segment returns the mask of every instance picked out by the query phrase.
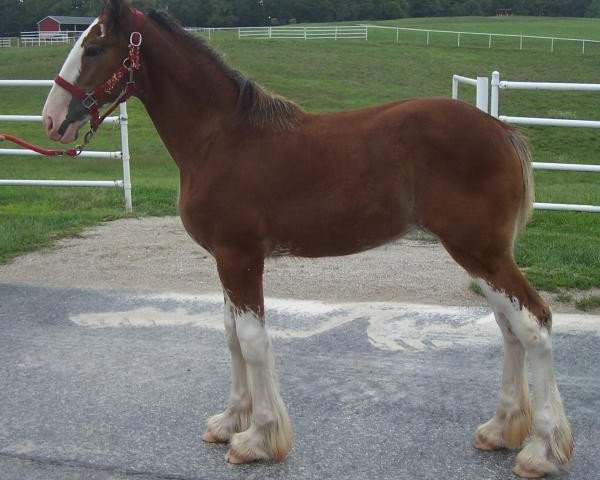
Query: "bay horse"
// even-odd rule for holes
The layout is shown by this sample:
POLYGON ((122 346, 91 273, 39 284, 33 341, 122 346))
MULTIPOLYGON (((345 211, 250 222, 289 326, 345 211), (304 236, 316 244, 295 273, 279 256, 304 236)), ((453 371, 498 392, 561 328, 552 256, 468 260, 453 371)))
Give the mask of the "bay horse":
POLYGON ((516 458, 514 472, 523 477, 538 477, 553 473, 572 459, 573 437, 555 381, 551 340, 551 310, 518 270, 512 253, 516 232, 525 225, 532 208, 533 184, 530 157, 526 141, 517 131, 465 103, 444 98, 414 99, 340 113, 310 114, 288 99, 273 95, 231 67, 202 40, 189 34, 167 15, 156 11, 141 13, 122 0, 105 0, 103 11, 72 48, 47 99, 43 114, 47 136, 64 144, 74 141, 81 126, 90 118, 98 120, 98 107, 134 94, 141 100, 180 172, 179 211, 184 227, 192 238, 214 256, 224 293, 226 338, 231 355, 232 382, 227 409, 209 419, 202 438, 207 442, 230 442, 226 458, 231 463, 285 459, 292 442, 292 424, 279 392, 270 340, 266 332, 262 280, 265 257, 274 256, 322 257, 352 254, 389 242, 416 228, 431 232, 481 287, 494 312, 504 340, 504 364, 496 413, 475 431, 474 446, 482 450, 519 449, 529 439, 516 458), (524 363, 526 353, 532 365, 533 400, 531 405, 524 363))

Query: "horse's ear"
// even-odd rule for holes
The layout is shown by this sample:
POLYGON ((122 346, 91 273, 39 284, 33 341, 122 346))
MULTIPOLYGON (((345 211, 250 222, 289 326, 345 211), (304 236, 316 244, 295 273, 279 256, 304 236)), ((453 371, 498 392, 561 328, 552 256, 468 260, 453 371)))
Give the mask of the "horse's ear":
POLYGON ((103 10, 102 17, 103 22, 108 30, 118 29, 120 25, 123 14, 125 10, 130 8, 129 2, 125 0, 104 0, 104 6, 103 10))

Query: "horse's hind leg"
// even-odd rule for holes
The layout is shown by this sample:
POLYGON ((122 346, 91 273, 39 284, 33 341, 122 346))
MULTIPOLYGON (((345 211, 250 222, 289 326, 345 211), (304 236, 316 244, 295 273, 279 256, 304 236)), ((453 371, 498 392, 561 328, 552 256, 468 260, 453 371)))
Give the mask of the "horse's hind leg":
MULTIPOLYGON (((571 460, 573 452, 573 440, 570 425, 566 417, 554 376, 552 350, 550 335, 551 325, 551 313, 549 308, 518 270, 511 253, 503 248, 503 254, 495 255, 488 250, 485 255, 475 255, 476 249, 459 249, 446 245, 449 251, 460 264, 476 277, 483 291, 506 330, 505 338, 510 342, 506 354, 514 357, 505 363, 505 378, 508 384, 515 382, 517 391, 511 393, 511 385, 503 386, 501 393, 501 404, 504 393, 510 392, 508 396, 513 401, 525 393, 518 391, 522 373, 522 351, 514 343, 514 337, 521 343, 531 363, 533 391, 533 425, 530 441, 517 456, 514 472, 523 477, 538 477, 558 472, 556 464, 564 465, 571 460)), ((500 430, 502 439, 498 441, 500 435, 481 437, 481 445, 488 439, 491 446, 510 445, 511 415, 505 416, 500 430)), ((477 433, 483 434, 488 429, 481 426, 477 433)))
POLYGON ((250 425, 252 403, 247 380, 246 367, 236 330, 233 307, 225 292, 225 329, 231 357, 231 387, 228 405, 225 411, 212 417, 208 420, 206 430, 202 437, 205 442, 228 442, 234 434, 246 430, 250 425))
MULTIPOLYGON (((537 295, 528 297, 509 293, 508 286, 499 285, 488 279, 479 282, 488 299, 505 315, 508 321, 508 326, 524 347, 531 364, 533 391, 533 426, 531 440, 517 456, 514 472, 520 476, 534 478, 558 472, 556 464, 564 465, 571 460, 573 452, 573 440, 570 425, 566 417, 554 375, 551 337, 550 339, 551 319, 550 310, 537 295)), ((514 280, 522 277, 515 266, 514 280)))
POLYGON ((230 448, 226 456, 227 460, 232 463, 246 463, 258 460, 282 461, 286 456, 292 444, 292 429, 289 417, 278 390, 272 346, 264 325, 264 309, 262 289, 263 258, 260 250, 250 251, 246 249, 226 248, 218 248, 215 252, 219 274, 232 309, 236 334, 240 352, 247 371, 247 383, 252 405, 251 418, 246 430, 233 434, 230 440, 230 448))
POLYGON ((479 426, 475 434, 474 443, 476 448, 484 450, 494 450, 503 448, 514 449, 520 448, 529 434, 532 422, 530 400, 525 368, 525 351, 521 343, 511 330, 507 319, 501 311, 495 310, 494 315, 503 335, 504 345, 504 361, 501 385, 496 411, 493 417, 487 422, 479 426))

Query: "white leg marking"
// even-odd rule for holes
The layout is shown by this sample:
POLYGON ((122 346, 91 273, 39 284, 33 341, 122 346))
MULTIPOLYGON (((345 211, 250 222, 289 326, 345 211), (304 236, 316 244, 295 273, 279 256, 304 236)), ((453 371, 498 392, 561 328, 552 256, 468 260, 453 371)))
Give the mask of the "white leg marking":
POLYGON ((555 463, 564 464, 568 463, 572 457, 573 443, 571 429, 565 413, 554 375, 552 349, 550 334, 525 307, 521 308, 507 296, 495 290, 486 281, 478 281, 489 301, 506 316, 510 329, 523 345, 531 363, 533 390, 533 431, 531 442, 518 454, 514 472, 522 476, 541 476, 558 472, 555 463))
POLYGON ((475 437, 475 447, 485 450, 493 450, 501 448, 507 448, 512 449, 521 447, 523 442, 530 432, 531 424, 531 410, 525 368, 525 351, 520 342, 510 330, 507 320, 503 313, 495 311, 495 317, 503 335, 504 345, 504 358, 502 378, 497 408, 494 416, 487 422, 481 425, 477 430, 475 437))
POLYGON ((204 440, 208 442, 225 442, 230 440, 233 434, 246 430, 250 425, 252 404, 247 379, 247 372, 246 365, 237 336, 233 307, 227 295, 225 301, 225 328, 229 350, 231 355, 231 386, 228 406, 225 411, 210 418, 207 423, 207 429, 203 436, 204 440))
POLYGON ((292 441, 292 431, 291 424, 287 411, 279 393, 276 377, 275 366, 271 343, 266 331, 259 318, 253 312, 239 311, 235 314, 236 330, 244 359, 247 367, 248 379, 252 400, 252 421, 248 430, 233 436, 228 460, 233 463, 239 463, 263 459, 282 460, 286 456, 292 441))

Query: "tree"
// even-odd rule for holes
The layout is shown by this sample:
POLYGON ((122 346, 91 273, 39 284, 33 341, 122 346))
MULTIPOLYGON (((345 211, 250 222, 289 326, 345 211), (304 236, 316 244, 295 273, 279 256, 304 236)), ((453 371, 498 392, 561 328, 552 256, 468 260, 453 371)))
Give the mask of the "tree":
POLYGON ((384 19, 388 19, 403 18, 409 15, 410 8, 408 0, 388 0, 381 3, 378 13, 377 18, 384 19))
MULTIPOLYGON (((131 0, 134 7, 145 10, 152 8, 167 10, 184 24, 190 26, 246 26, 268 24, 268 18, 278 18, 285 23, 291 18, 307 22, 332 21, 356 21, 372 19, 390 19, 411 16, 442 16, 493 15, 498 8, 511 8, 514 14, 535 15, 588 16, 600 17, 600 0, 201 0, 131 0)), ((100 0, 0 0, 0 33, 17 33, 23 30, 35 30, 37 21, 47 15, 96 16, 103 5, 100 0)))
POLYGON ((585 16, 588 17, 600 17, 600 0, 592 0, 590 4, 587 7, 585 11, 585 16))
POLYGON ((410 12, 411 16, 416 17, 441 16, 443 10, 441 0, 411 0, 410 5, 410 12))

